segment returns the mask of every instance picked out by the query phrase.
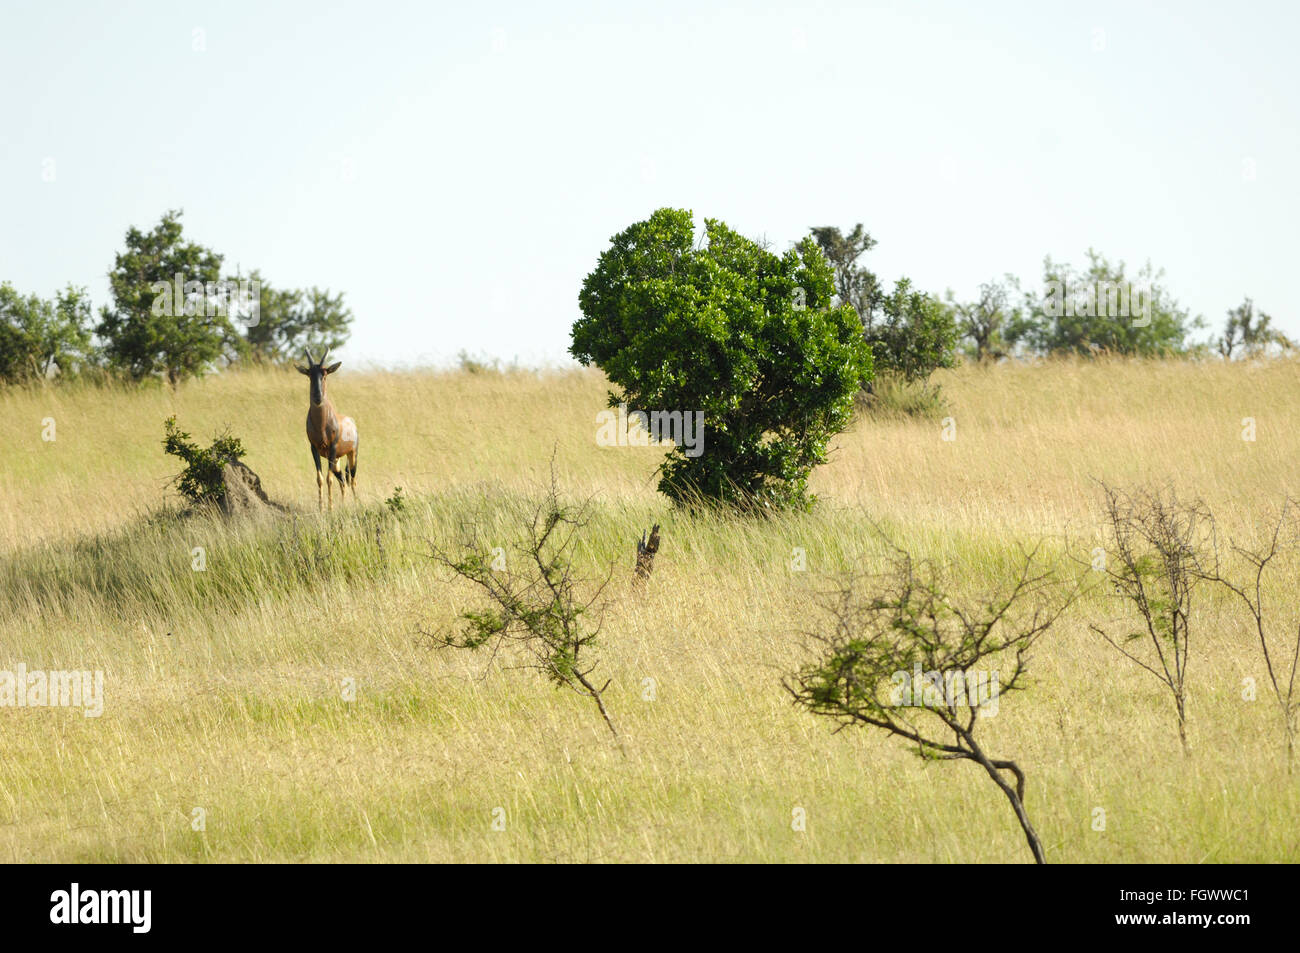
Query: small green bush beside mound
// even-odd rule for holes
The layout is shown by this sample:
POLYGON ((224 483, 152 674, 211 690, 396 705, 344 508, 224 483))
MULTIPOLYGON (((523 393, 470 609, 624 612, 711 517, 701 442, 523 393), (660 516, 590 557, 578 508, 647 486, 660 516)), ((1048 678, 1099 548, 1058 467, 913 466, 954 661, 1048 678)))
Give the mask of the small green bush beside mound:
POLYGON ((237 462, 246 452, 239 439, 227 433, 217 437, 209 447, 201 448, 192 441, 190 433, 179 430, 174 414, 165 421, 164 449, 167 454, 179 457, 187 465, 175 479, 175 486, 182 496, 195 505, 212 504, 222 505, 228 493, 224 472, 227 465, 237 462))

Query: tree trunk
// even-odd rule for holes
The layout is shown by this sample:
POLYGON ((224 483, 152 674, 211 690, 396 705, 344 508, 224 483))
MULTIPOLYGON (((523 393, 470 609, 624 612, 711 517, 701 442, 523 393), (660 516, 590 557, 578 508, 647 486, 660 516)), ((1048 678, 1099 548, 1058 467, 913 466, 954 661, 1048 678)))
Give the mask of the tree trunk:
POLYGON ((637 555, 635 573, 638 581, 642 581, 648 578, 652 571, 655 556, 659 547, 660 540, 659 535, 659 524, 654 524, 647 540, 645 533, 637 544, 637 555))
POLYGON ((1023 803, 1024 783, 1024 774, 1015 763, 1010 761, 1000 761, 995 763, 989 760, 970 735, 965 735, 964 739, 969 746, 974 757, 1008 798, 1021 826, 1036 864, 1046 864, 1045 857, 1040 840, 1029 819, 1023 803), (1003 769, 1011 771, 1017 779, 1017 784, 1014 789, 1006 782, 1001 773, 1003 769))

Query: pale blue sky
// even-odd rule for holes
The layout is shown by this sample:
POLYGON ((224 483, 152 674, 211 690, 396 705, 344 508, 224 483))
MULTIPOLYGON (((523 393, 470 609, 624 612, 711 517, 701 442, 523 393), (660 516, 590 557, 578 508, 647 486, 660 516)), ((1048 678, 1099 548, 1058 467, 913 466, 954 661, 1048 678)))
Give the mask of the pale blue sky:
POLYGON ((663 205, 689 208, 783 247, 815 225, 864 223, 880 243, 867 261, 887 282, 906 274, 923 290, 972 295, 981 281, 1010 271, 1034 280, 1045 255, 1079 264, 1089 246, 1134 265, 1150 257, 1177 298, 1215 325, 1246 294, 1300 337, 1300 293, 1290 278, 1300 244, 1300 65, 1296 4, 690 3, 12 3, 0 6, 0 279, 47 296, 68 281, 88 286, 97 306, 107 300, 106 272, 128 226, 151 227, 167 208, 182 207, 187 235, 283 286, 321 285, 345 291, 357 317, 344 360, 387 364, 444 363, 462 349, 530 363, 564 361, 580 283, 612 235, 663 205))

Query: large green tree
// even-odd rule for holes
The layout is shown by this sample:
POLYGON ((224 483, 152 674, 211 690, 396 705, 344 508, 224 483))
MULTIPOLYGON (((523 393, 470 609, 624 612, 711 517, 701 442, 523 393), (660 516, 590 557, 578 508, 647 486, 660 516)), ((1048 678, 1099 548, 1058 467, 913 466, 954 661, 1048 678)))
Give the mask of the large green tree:
POLYGON ((0 380, 9 382, 45 379, 56 371, 62 378, 74 375, 95 359, 91 337, 91 306, 85 289, 69 285, 52 299, 43 299, 34 294, 23 296, 9 282, 0 284, 0 380))
POLYGON ((713 219, 706 219, 704 241, 697 246, 692 212, 665 208, 615 236, 583 284, 579 299, 582 315, 573 328, 571 353, 583 364, 596 363, 619 389, 609 397, 611 407, 624 403, 641 412, 701 412, 705 430, 702 451, 694 456, 679 444, 661 466, 660 490, 678 502, 700 500, 758 507, 810 506, 807 482, 812 467, 825 461, 828 441, 850 422, 855 394, 872 376, 871 353, 852 308, 835 302, 835 273, 815 242, 808 238, 780 256, 713 219))
POLYGON ((97 333, 104 343, 104 352, 110 365, 138 379, 161 375, 172 385, 187 377, 199 375, 219 361, 233 359, 244 347, 224 304, 221 276, 222 256, 204 246, 184 240, 180 211, 168 211, 153 230, 145 232, 133 227, 126 234, 126 249, 116 255, 115 264, 109 275, 113 304, 103 309, 97 333))

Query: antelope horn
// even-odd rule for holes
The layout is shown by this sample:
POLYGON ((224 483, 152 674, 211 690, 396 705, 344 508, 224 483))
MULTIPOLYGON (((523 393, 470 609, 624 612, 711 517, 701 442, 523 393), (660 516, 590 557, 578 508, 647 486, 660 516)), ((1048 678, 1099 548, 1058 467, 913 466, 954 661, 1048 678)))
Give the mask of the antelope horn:
POLYGON ((309 367, 315 363, 316 363, 308 349, 304 348, 305 353, 307 358, 309 367))

